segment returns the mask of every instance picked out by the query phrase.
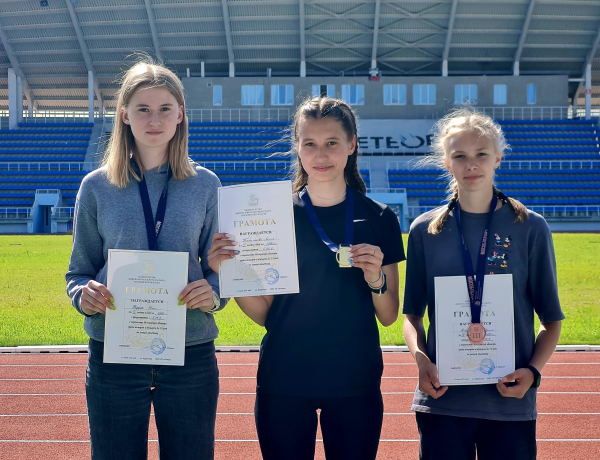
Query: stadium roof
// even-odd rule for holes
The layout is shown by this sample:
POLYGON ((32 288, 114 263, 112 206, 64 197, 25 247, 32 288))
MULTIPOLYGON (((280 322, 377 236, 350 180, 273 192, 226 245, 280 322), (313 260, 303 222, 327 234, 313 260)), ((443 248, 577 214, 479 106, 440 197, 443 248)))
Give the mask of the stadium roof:
MULTIPOLYGON (((582 78, 587 62, 592 64, 594 91, 593 105, 600 105, 600 0, 362 0, 74 0, 20 1, 0 0, 0 107, 8 106, 7 69, 12 66, 24 79, 24 92, 37 109, 85 109, 87 105, 88 70, 97 76, 95 92, 105 100, 105 107, 110 109, 118 75, 136 58, 131 54, 139 50, 160 59, 183 77, 188 67, 192 75, 200 75, 201 60, 205 63, 206 76, 227 76, 230 62, 235 64, 236 76, 263 76, 270 67, 273 75, 299 75, 301 57, 305 56, 307 75, 367 75, 374 55, 383 75, 442 75, 442 60, 447 57, 449 75, 512 75, 514 61, 519 60, 521 74, 566 74, 574 78, 582 78)), ((579 87, 579 105, 584 106, 584 89, 579 87)), ((571 97, 580 84, 571 83, 571 97)))

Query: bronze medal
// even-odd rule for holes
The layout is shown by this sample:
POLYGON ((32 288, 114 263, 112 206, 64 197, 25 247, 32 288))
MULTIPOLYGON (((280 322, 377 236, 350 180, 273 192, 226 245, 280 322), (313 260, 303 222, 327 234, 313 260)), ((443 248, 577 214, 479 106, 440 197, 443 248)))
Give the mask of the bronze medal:
POLYGON ((467 336, 472 344, 482 344, 487 334, 485 327, 480 323, 471 323, 467 331, 467 336))

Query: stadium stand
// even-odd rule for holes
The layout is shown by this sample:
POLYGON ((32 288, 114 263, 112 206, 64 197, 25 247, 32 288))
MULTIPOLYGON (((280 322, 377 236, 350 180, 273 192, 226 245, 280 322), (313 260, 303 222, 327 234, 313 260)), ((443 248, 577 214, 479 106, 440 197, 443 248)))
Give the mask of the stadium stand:
MULTIPOLYGON (((589 120, 506 120, 500 121, 511 149, 497 173, 496 184, 506 194, 519 200, 535 211, 543 213, 550 206, 554 215, 598 214, 600 207, 600 147, 598 139, 599 132, 597 122, 589 120)), ((417 214, 434 208, 444 203, 447 197, 447 179, 443 177, 444 171, 430 168, 415 168, 411 169, 388 169, 389 188, 406 188, 410 203, 419 207, 417 214)))

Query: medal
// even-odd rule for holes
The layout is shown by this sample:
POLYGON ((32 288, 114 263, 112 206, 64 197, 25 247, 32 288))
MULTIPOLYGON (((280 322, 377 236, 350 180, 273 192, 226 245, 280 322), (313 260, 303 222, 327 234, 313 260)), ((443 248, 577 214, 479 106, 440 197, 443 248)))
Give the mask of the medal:
POLYGON ((460 206, 459 201, 457 201, 454 215, 457 222, 458 232, 461 238, 463 263, 469 296, 471 311, 471 322, 466 334, 471 343, 476 345, 484 343, 487 332, 481 321, 481 315, 482 301, 485 273, 487 240, 493 215, 497 205, 498 199, 494 194, 491 204, 485 229, 483 235, 477 262, 477 275, 475 276, 472 262, 464 238, 462 231, 460 219, 460 206))
POLYGON ((472 344, 482 344, 487 334, 485 327, 480 323, 471 323, 467 331, 467 336, 472 344))
POLYGON ((340 268, 347 268, 351 267, 351 265, 349 259, 350 247, 348 246, 340 245, 338 250, 336 253, 336 259, 338 263, 340 268))
POLYGON ((344 244, 336 245, 328 236, 321 225, 313 205, 305 187, 299 194, 310 221, 324 244, 334 253, 340 268, 352 268, 349 259, 350 246, 352 245, 354 237, 354 197, 352 189, 347 186, 346 194, 345 232, 345 239, 344 244))

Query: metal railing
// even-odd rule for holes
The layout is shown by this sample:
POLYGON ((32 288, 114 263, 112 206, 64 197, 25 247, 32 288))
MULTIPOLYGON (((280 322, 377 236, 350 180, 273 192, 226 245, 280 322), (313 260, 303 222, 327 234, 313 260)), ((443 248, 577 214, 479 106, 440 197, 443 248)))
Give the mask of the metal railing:
POLYGON ((600 205, 597 206, 569 205, 544 206, 528 205, 528 208, 546 217, 600 217, 600 205))
POLYGON ((55 218, 73 218, 74 216, 74 212, 75 208, 73 207, 54 207, 52 213, 52 217, 55 218))
POLYGON ((406 193, 406 189, 402 188, 371 188, 366 190, 369 193, 406 193))
POLYGON ((0 208, 0 219, 26 219, 31 217, 31 213, 32 209, 30 208, 0 208))
POLYGON ((2 162, 0 165, 0 172, 5 170, 8 171, 78 171, 85 172, 93 170, 93 163, 91 162, 65 163, 61 162, 2 162))
POLYGON ((277 121, 288 122, 290 117, 289 109, 285 108, 269 108, 261 109, 257 108, 251 109, 240 108, 238 109, 186 109, 189 122, 248 122, 277 121))
MULTIPOLYGON (((598 160, 517 160, 503 161, 499 169, 499 175, 505 169, 572 169, 576 170, 594 168, 600 168, 600 154, 598 160)), ((387 162, 386 166, 387 170, 404 170, 418 173, 420 169, 426 169, 431 170, 436 169, 436 164, 424 165, 417 168, 412 165, 400 162, 387 162)), ((439 168, 439 174, 441 175, 446 172, 439 168)))
POLYGON ((60 190, 58 189, 36 189, 36 195, 39 194, 60 194, 60 190))
POLYGON ((264 161, 242 162, 232 162, 223 161, 219 162, 198 162, 201 166, 211 170, 245 170, 243 171, 251 170, 253 171, 286 169, 289 170, 290 164, 289 162, 272 162, 264 161))
POLYGON ((434 169, 438 166, 434 163, 428 163, 418 164, 418 161, 403 162, 395 161, 387 161, 386 164, 386 170, 388 171, 392 169, 395 170, 403 170, 418 171, 424 169, 434 169))
MULTIPOLYGON (((33 112, 31 117, 27 111, 23 111, 23 122, 47 123, 58 122, 89 122, 89 110, 38 110, 33 112)), ((94 110, 94 118, 99 120, 100 115, 98 110, 94 110)))
POLYGON ((503 161, 501 164, 499 173, 500 171, 501 174, 503 169, 577 169, 600 168, 600 154, 598 160, 577 160, 573 161, 565 160, 539 160, 503 161))
MULTIPOLYGON (((290 110, 286 108, 238 108, 234 109, 186 109, 186 113, 189 122, 253 122, 276 121, 286 122, 290 121, 290 110)), ((110 126, 114 121, 114 113, 108 113, 104 115, 104 132, 113 128, 110 126)))
MULTIPOLYGON (((576 118, 585 118, 585 108, 577 107, 574 112, 572 107, 567 106, 563 107, 545 107, 533 106, 513 107, 504 107, 500 106, 488 107, 483 107, 473 106, 474 109, 485 113, 498 120, 562 120, 576 118)), ((598 118, 600 115, 600 107, 592 107, 592 118, 598 118)))
MULTIPOLYGON (((528 205, 528 208, 546 217, 562 217, 566 218, 571 217, 600 217, 600 205, 596 206, 578 205, 566 205, 544 206, 528 205)), ((426 205, 421 206, 407 206, 408 218, 415 218, 422 214, 422 210, 425 212, 429 210, 434 209, 439 206, 426 205)))

